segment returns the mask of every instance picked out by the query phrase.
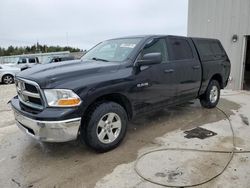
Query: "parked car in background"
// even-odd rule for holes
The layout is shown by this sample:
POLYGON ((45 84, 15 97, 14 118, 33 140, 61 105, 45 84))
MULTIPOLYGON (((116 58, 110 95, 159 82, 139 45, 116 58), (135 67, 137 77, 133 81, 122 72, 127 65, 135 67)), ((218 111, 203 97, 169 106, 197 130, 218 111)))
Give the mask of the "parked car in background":
POLYGON ((82 59, 69 62, 55 63, 38 66, 20 73, 16 77, 16 84, 18 95, 11 100, 12 107, 18 127, 32 137, 45 142, 62 142, 76 139, 78 137, 93 149, 103 152, 117 147, 123 139, 126 133, 128 121, 139 114, 183 103, 198 98, 202 106, 206 108, 215 108, 220 98, 220 90, 227 86, 231 68, 230 61, 219 40, 173 36, 151 35, 149 36, 142 36, 128 37, 108 40, 100 43, 85 54, 82 59))
POLYGON ((14 63, 5 64, 12 67, 16 67, 22 69, 20 70, 25 70, 25 69, 33 67, 35 65, 39 64, 39 60, 38 57, 21 57, 14 63))
POLYGON ((6 84, 10 84, 14 83, 14 78, 17 73, 21 71, 21 69, 16 67, 12 67, 5 65, 0 65, 0 82, 6 84))
POLYGON ((72 56, 67 56, 65 57, 54 57, 50 59, 46 62, 43 63, 45 64, 52 63, 66 61, 74 60, 75 58, 72 56))

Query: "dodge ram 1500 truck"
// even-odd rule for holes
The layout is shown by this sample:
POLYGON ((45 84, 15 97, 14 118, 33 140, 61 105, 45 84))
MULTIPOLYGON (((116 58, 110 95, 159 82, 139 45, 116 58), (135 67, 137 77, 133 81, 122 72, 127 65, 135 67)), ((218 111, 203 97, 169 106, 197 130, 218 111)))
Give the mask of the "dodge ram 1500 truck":
POLYGON ((15 77, 15 81, 18 95, 11 100, 12 107, 18 127, 32 137, 45 142, 63 142, 79 138, 96 151, 102 152, 110 150, 118 146, 125 137, 128 121, 136 115, 169 106, 184 103, 195 98, 199 98, 202 106, 206 108, 212 108, 216 106, 220 97, 220 92, 227 84, 231 68, 229 59, 220 42, 215 39, 194 38, 177 36, 149 35, 118 38, 105 41, 98 44, 87 52, 82 59, 54 64, 39 65, 21 72, 15 77))

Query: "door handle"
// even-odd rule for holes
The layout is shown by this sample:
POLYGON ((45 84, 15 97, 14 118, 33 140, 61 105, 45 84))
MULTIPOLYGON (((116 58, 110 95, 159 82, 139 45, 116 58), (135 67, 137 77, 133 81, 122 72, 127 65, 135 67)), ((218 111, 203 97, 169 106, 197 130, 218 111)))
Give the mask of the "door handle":
POLYGON ((172 69, 168 69, 164 70, 164 73, 173 73, 175 71, 172 69))
POLYGON ((191 67, 194 69, 200 69, 200 66, 198 65, 196 66, 191 67))

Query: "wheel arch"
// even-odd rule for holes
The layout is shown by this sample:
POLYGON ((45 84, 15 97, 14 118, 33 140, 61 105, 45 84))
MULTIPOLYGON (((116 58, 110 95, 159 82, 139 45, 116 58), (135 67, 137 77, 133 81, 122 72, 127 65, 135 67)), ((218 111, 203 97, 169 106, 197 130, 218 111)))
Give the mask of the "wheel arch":
POLYGON ((1 78, 1 82, 3 83, 3 79, 5 76, 9 76, 8 75, 13 77, 14 79, 14 75, 8 72, 7 72, 3 74, 1 78))
POLYGON ((223 89, 224 88, 223 83, 223 79, 221 75, 222 74, 216 73, 218 74, 215 74, 211 77, 210 82, 213 80, 219 81, 218 82, 219 84, 221 89, 223 89))
POLYGON ((132 105, 129 99, 125 95, 118 93, 108 93, 110 94, 106 94, 99 96, 93 100, 92 100, 85 110, 84 113, 85 114, 89 112, 93 106, 99 103, 101 103, 105 101, 108 101, 117 103, 122 106, 125 110, 127 114, 129 120, 132 119, 133 115, 133 110, 132 105))

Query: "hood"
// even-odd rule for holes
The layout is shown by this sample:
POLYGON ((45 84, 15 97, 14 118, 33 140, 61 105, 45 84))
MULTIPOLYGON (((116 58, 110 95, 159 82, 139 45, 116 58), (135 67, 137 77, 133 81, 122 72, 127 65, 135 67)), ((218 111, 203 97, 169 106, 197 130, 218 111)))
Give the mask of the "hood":
POLYGON ((17 65, 14 63, 7 63, 3 65, 10 67, 15 67, 17 65))
POLYGON ((20 68, 14 67, 13 64, 2 64, 4 65, 0 65, 4 70, 18 71, 20 71, 20 68))
POLYGON ((41 88, 45 88, 53 87, 60 84, 67 82, 70 82, 74 80, 85 78, 90 76, 92 77, 96 75, 97 76, 105 73, 117 71, 119 67, 119 63, 111 62, 94 61, 92 60, 90 61, 74 60, 72 61, 66 61, 64 62, 47 64, 37 65, 31 68, 25 70, 19 73, 17 76, 18 77, 30 80, 37 82, 40 86, 41 88))

